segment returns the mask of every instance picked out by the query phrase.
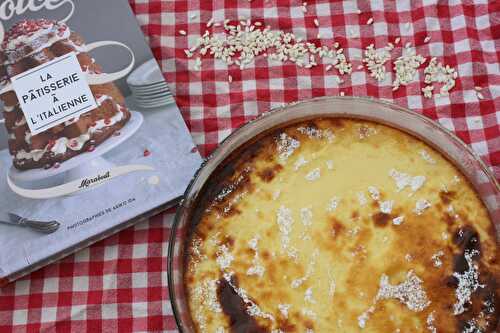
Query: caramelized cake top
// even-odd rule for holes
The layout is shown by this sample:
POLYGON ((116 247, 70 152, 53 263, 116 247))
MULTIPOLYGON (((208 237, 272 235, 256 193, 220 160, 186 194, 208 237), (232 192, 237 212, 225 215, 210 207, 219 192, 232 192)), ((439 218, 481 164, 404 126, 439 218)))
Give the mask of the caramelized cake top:
POLYGON ((421 141, 405 133, 387 126, 360 120, 325 118, 292 125, 261 137, 238 152, 214 174, 199 203, 196 227, 192 234, 185 259, 185 283, 191 315, 197 332, 495 332, 499 318, 498 251, 495 229, 486 209, 467 180, 449 161, 421 141))

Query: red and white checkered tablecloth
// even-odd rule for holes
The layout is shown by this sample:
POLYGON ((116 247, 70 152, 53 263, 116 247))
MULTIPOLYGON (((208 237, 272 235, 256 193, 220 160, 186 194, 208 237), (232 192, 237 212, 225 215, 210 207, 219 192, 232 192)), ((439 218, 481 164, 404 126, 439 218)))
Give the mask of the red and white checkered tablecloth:
MULTIPOLYGON (((163 1, 153 0, 130 0, 133 10, 161 65, 183 115, 202 154, 207 155, 225 137, 240 125, 271 108, 295 101, 326 95, 338 95, 342 90, 346 95, 369 96, 388 99, 428 116, 454 132, 480 155, 500 180, 500 1, 444 1, 438 0, 406 1, 358 1, 307 1, 307 13, 300 10, 304 1, 290 0, 163 1), (204 58, 201 71, 193 71, 195 58, 188 59, 183 50, 206 30, 206 24, 212 17, 216 22, 240 17, 260 21, 274 29, 289 31, 300 37, 315 40, 320 29, 322 37, 320 43, 331 46, 335 40, 344 48, 346 56, 353 64, 353 73, 344 77, 344 83, 338 84, 335 70, 327 72, 322 64, 311 69, 300 68, 291 63, 276 63, 261 56, 253 63, 242 70, 235 66, 228 68, 225 64, 210 57, 204 58), (379 49, 397 37, 416 46, 417 53, 426 57, 435 56, 440 61, 457 69, 459 75, 456 86, 448 97, 424 99, 419 89, 424 88, 422 67, 414 82, 393 93, 390 80, 379 83, 357 68, 361 63, 362 49, 372 43, 379 49), (481 86, 484 99, 478 99, 474 86, 481 86), (365 24, 371 16, 375 19, 372 25, 365 24), (186 30, 187 36, 179 35, 178 30, 186 30), (423 43, 426 36, 432 37, 429 43, 423 43), (313 22, 316 17, 319 22, 319 29, 313 22), (361 37, 347 37, 351 32, 361 37), (234 82, 228 82, 228 75, 232 76, 234 82)), ((168 296, 166 262, 168 239, 173 212, 168 212, 121 232, 57 263, 48 266, 0 290, 0 332, 81 332, 176 331, 168 296)))

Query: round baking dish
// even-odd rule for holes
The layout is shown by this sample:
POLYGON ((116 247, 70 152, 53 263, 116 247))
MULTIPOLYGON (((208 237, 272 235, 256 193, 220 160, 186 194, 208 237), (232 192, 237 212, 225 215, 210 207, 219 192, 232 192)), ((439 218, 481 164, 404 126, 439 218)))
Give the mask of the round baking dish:
POLYGON ((491 219, 495 224, 498 242, 500 238, 500 185, 480 158, 464 143, 456 136, 437 123, 417 113, 388 102, 368 98, 350 97, 323 97, 284 106, 266 113, 241 127, 224 140, 216 150, 199 169, 185 192, 184 199, 178 209, 171 232, 168 256, 168 271, 169 293, 173 311, 180 332, 194 332, 193 326, 185 294, 183 277, 184 273, 184 252, 192 230, 196 227, 196 219, 192 218, 199 198, 207 182, 215 171, 238 149, 256 137, 275 128, 313 118, 324 117, 337 117, 361 119, 381 123, 398 129, 413 135, 437 150, 452 162, 467 177, 488 210, 491 219))

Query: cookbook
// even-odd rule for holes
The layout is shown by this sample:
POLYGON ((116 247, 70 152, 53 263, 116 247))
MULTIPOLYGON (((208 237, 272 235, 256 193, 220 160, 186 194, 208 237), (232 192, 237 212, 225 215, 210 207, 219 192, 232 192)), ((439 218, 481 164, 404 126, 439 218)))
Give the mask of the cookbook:
POLYGON ((0 275, 0 286, 90 244, 174 204, 182 194, 202 161, 160 69, 144 37, 126 0, 54 0, 35 1, 9 0, 0 4, 0 275))

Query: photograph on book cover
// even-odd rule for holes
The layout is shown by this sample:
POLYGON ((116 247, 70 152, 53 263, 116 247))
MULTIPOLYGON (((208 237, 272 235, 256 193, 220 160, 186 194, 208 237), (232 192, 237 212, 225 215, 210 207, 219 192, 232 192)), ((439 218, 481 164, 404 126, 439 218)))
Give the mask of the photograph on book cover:
POLYGON ((16 6, 0 6, 0 38, 0 113, 0 216, 0 263, 0 277, 4 277, 48 258, 52 255, 181 196, 201 160, 162 73, 144 37, 126 0, 72 0, 57 2, 43 0, 29 6, 21 0, 16 6))

